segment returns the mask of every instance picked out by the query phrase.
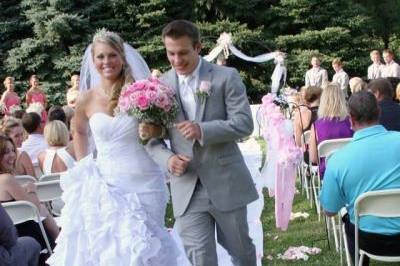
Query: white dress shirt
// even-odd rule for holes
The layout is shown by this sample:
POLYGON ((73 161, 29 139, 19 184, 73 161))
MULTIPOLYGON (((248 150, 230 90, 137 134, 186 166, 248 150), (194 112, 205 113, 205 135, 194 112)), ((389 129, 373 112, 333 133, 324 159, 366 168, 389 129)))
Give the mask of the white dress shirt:
POLYGON ((372 63, 368 68, 368 79, 377 79, 382 77, 382 70, 384 66, 383 64, 379 63, 372 63))
POLYGON ((327 83, 328 81, 328 75, 326 70, 320 67, 316 68, 312 67, 314 68, 312 68, 306 72, 305 79, 305 85, 306 87, 311 86, 317 86, 321 87, 327 83))
POLYGON ((332 79, 332 82, 335 83, 339 84, 341 90, 345 92, 345 95, 347 95, 347 88, 349 84, 349 77, 347 73, 342 69, 339 70, 339 71, 335 73, 332 79))
POLYGON ((38 154, 42 151, 44 151, 48 149, 48 145, 44 138, 43 134, 39 134, 33 133, 34 134, 30 134, 28 138, 22 143, 21 150, 27 152, 34 166, 38 164, 38 154))
POLYGON ((196 114, 197 88, 199 85, 199 72, 201 65, 201 59, 198 64, 194 71, 188 75, 178 75, 179 85, 179 90, 181 102, 183 106, 184 112, 186 113, 188 120, 195 120, 196 114))
POLYGON ((382 71, 382 77, 384 78, 391 77, 400 78, 400 67, 396 62, 392 60, 390 63, 384 65, 382 71))

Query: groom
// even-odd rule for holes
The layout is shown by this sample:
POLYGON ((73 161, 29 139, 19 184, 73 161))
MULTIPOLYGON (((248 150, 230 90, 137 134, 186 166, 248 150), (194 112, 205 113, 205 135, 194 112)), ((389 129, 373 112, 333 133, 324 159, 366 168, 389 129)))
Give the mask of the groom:
POLYGON ((165 84, 175 89, 180 108, 174 127, 167 130, 171 145, 171 150, 167 149, 160 140, 153 139, 148 143, 147 148, 152 157, 171 173, 171 191, 176 227, 182 240, 187 255, 194 266, 212 266, 217 265, 215 234, 216 229, 218 242, 231 254, 233 265, 248 266, 256 265, 255 248, 248 234, 247 212, 246 205, 258 198, 257 193, 249 171, 235 141, 251 134, 253 127, 251 114, 245 87, 238 73, 235 69, 208 63, 199 56, 201 48, 200 35, 197 25, 185 20, 174 20, 163 29, 162 36, 168 59, 172 67, 161 79, 165 84))

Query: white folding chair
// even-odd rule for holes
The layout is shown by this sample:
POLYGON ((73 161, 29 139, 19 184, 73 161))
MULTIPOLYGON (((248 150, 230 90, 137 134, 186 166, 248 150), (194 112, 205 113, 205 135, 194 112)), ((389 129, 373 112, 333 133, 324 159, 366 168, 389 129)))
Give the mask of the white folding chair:
POLYGON ((36 193, 38 197, 41 202, 47 202, 61 198, 62 191, 60 185, 60 181, 58 180, 52 180, 54 181, 37 182, 36 185, 36 193))
MULTIPOLYGON (((318 152, 318 166, 320 163, 322 158, 328 158, 337 150, 341 148, 351 141, 353 138, 340 138, 338 139, 332 139, 323 141, 317 146, 318 152)), ((319 167, 317 166, 311 166, 312 174, 312 186, 314 197, 315 202, 317 210, 318 218, 320 221, 321 211, 319 197, 318 197, 321 185, 321 178, 319 172, 319 167)))
POLYGON ((400 256, 388 256, 376 255, 365 251, 361 249, 359 251, 359 238, 358 240, 359 232, 359 221, 362 216, 370 215, 380 217, 387 218, 396 217, 400 217, 400 189, 390 189, 386 190, 373 191, 367 192, 360 195, 355 202, 354 210, 355 220, 355 265, 362 265, 364 256, 366 255, 370 258, 375 260, 387 262, 400 262, 400 256), (360 259, 357 257, 360 253, 360 259))
POLYGON ((39 181, 42 182, 49 181, 60 180, 60 177, 61 173, 55 173, 51 174, 45 174, 41 176, 40 175, 39 181))
POLYGON ((41 219, 39 212, 37 208, 33 203, 26 201, 16 201, 12 202, 2 203, 3 206, 12 220, 14 224, 19 224, 28 221, 32 220, 38 223, 39 226, 46 245, 47 251, 52 255, 52 250, 41 219))
POLYGON ((28 175, 15 175, 15 177, 19 184, 23 185, 29 182, 34 183, 38 182, 37 181, 37 179, 32 176, 28 175))
MULTIPOLYGON (((310 189, 310 181, 312 181, 307 178, 307 174, 310 170, 310 163, 306 163, 303 157, 303 159, 299 167, 300 170, 299 170, 302 183, 302 190, 306 190, 306 198, 310 200, 310 204, 312 207, 312 197, 309 195, 312 193, 310 189)), ((305 145, 309 143, 310 135, 310 130, 304 131, 301 137, 301 147, 305 147, 305 145)))
POLYGON ((36 177, 39 177, 43 175, 43 173, 38 163, 37 163, 33 164, 33 165, 36 177))

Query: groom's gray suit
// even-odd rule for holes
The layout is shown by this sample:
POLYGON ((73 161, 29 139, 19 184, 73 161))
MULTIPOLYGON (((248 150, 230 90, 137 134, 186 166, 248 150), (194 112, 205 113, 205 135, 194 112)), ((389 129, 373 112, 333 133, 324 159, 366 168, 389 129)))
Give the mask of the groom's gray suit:
MULTIPOLYGON (((246 217, 246 205, 259 197, 256 190, 249 171, 235 141, 251 134, 253 126, 250 108, 246 94, 246 89, 236 69, 211 64, 202 59, 199 74, 198 81, 211 81, 211 95, 205 98, 196 97, 196 112, 195 121, 200 126, 202 134, 201 141, 186 140, 178 130, 174 128, 167 130, 171 145, 171 150, 167 149, 160 140, 152 139, 147 145, 147 149, 154 160, 168 170, 167 163, 169 158, 175 154, 183 154, 192 158, 185 173, 180 176, 171 176, 171 191, 174 214, 177 219, 177 226, 189 258, 194 265, 216 265, 215 242, 215 224, 217 229, 218 242, 222 244, 229 252, 235 265, 255 266, 255 249, 248 235, 248 227, 246 217)), ((167 85, 175 89, 180 108, 175 122, 180 122, 188 119, 180 99, 178 76, 173 68, 160 79, 167 85)))

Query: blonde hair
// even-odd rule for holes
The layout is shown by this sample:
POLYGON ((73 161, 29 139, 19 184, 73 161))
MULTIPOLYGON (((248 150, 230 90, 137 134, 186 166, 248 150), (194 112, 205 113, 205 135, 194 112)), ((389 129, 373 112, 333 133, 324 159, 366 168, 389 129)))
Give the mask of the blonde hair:
POLYGON ((332 61, 332 65, 344 66, 343 65, 343 64, 340 58, 336 58, 332 61))
POLYGON ((349 86, 352 94, 365 89, 366 87, 366 83, 359 77, 354 77, 349 80, 349 86))
POLYGON ((9 80, 13 81, 14 83, 14 78, 10 76, 8 76, 4 79, 3 83, 5 87, 6 86, 6 82, 9 80))
POLYGON ((333 83, 329 83, 324 89, 321 95, 319 108, 318 111, 318 118, 324 118, 329 119, 338 118, 341 120, 345 119, 348 115, 348 111, 345 97, 344 93, 337 84, 333 83))
POLYGON ((108 109, 109 113, 113 114, 114 110, 117 105, 121 90, 124 85, 130 83, 134 81, 129 64, 127 62, 124 49, 124 42, 121 37, 117 34, 113 32, 108 31, 105 29, 101 29, 95 34, 92 42, 92 46, 91 51, 93 59, 94 57, 94 51, 96 43, 103 43, 108 45, 116 51, 121 56, 123 63, 122 70, 120 75, 118 79, 114 84, 112 88, 113 93, 112 94, 110 101, 108 105, 108 109))
POLYGON ((67 146, 69 139, 69 133, 67 128, 65 124, 62 122, 58 120, 54 120, 52 121, 47 123, 44 129, 44 136, 46 141, 49 145, 50 146, 67 146))
POLYGON ((16 127, 23 127, 21 121, 18 119, 11 117, 9 117, 3 121, 1 128, 1 130, 5 135, 9 136, 9 133, 10 135, 12 129, 16 127))
POLYGON ((378 50, 374 50, 370 52, 370 56, 375 55, 379 55, 380 57, 380 52, 378 50))

